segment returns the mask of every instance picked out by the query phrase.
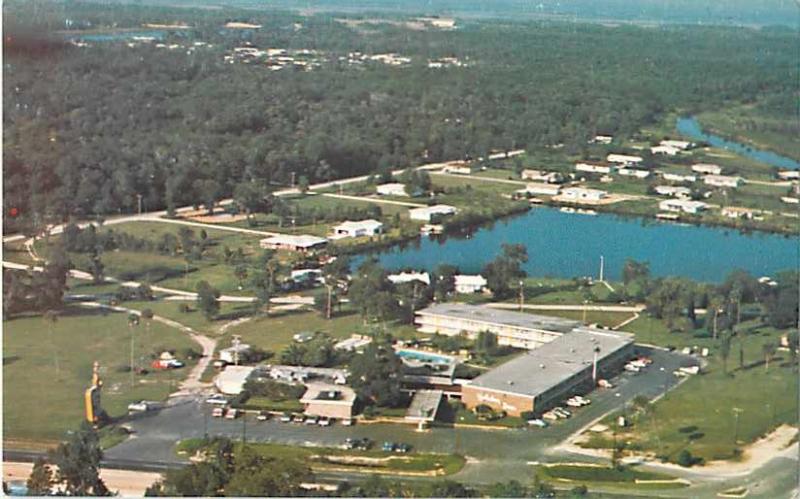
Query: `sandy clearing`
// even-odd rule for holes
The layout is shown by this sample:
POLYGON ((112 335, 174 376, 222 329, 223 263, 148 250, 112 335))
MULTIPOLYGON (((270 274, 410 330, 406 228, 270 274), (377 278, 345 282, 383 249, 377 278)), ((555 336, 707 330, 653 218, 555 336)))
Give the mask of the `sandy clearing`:
MULTIPOLYGON (((158 473, 111 469, 101 469, 100 475, 110 490, 117 491, 124 496, 143 496, 145 489, 161 477, 158 473)), ((33 467, 33 463, 3 462, 3 481, 26 481, 33 467)))

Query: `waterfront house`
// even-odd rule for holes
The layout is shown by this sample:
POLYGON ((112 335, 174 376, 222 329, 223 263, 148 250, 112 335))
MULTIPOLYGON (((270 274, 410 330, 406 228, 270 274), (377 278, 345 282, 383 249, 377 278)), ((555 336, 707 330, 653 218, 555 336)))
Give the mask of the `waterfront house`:
POLYGON ((661 155, 674 156, 678 154, 681 150, 681 149, 674 147, 666 145, 657 145, 659 146, 654 146, 650 148, 651 153, 655 155, 661 155))
POLYGON ((649 177, 651 173, 647 170, 638 169, 630 168, 619 168, 617 171, 618 174, 622 176, 627 176, 634 177, 640 179, 645 179, 649 177))
POLYGON ((575 164, 575 170, 577 171, 591 173, 597 173, 608 174, 612 172, 613 166, 605 163, 591 162, 586 161, 584 162, 579 162, 575 164))
POLYGON ((541 195, 554 196, 559 194, 560 190, 560 186, 556 184, 536 183, 528 183, 525 189, 518 190, 517 193, 523 195, 541 195))
POLYGON ((402 272, 398 274, 392 274, 387 276, 387 279, 394 284, 399 284, 413 282, 420 282, 430 286, 430 275, 426 272, 411 272, 402 272))
POLYGON ((697 177, 694 175, 687 175, 671 173, 662 173, 661 175, 664 180, 672 182, 676 182, 680 183, 687 182, 691 183, 696 181, 697 177))
POLYGON ((761 211, 743 207, 729 206, 721 208, 721 215, 728 218, 737 219, 742 218, 749 219, 753 219, 761 211))
POLYGON ((668 196, 678 198, 686 198, 690 197, 691 193, 690 189, 686 187, 673 186, 667 185, 657 185, 654 189, 657 194, 664 196, 668 196))
POLYGON ((335 236, 356 238, 357 237, 372 236, 381 234, 383 231, 383 223, 373 219, 367 219, 369 220, 353 221, 346 221, 332 228, 335 236))
POLYGON ((800 179, 800 170, 783 170, 778 172, 778 177, 783 180, 795 180, 800 179))
POLYGON ((426 222, 430 222, 436 218, 455 214, 458 210, 454 207, 449 205, 440 204, 431 206, 411 209, 408 213, 411 220, 414 220, 426 222))
POLYGON ((670 199, 659 202, 659 209, 665 211, 692 214, 697 214, 707 209, 708 205, 704 202, 685 199, 670 199))
POLYGON ((296 235, 282 234, 260 240, 259 244, 261 248, 266 249, 287 250, 292 251, 305 252, 320 248, 326 245, 328 241, 326 239, 310 235, 296 235))
POLYGON ((455 283, 455 289, 457 293, 464 294, 468 294, 481 292, 487 287, 487 279, 481 275, 454 275, 455 283))
POLYGON ((565 200, 570 201, 587 201, 591 202, 595 201, 599 201, 603 199, 607 196, 607 192, 601 190, 578 187, 571 187, 563 189, 560 196, 565 200))

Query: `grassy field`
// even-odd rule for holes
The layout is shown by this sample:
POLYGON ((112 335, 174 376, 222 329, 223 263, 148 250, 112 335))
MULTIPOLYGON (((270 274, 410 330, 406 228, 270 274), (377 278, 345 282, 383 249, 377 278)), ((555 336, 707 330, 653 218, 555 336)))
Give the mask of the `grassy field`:
MULTIPOLYGON (((794 424, 797 420, 796 394, 798 387, 797 371, 788 361, 788 354, 780 351, 767 370, 761 346, 768 342, 775 342, 781 333, 769 328, 762 328, 746 334, 741 344, 743 353, 743 369, 739 363, 740 342, 734 340, 727 365, 729 373, 724 373, 719 350, 712 339, 693 339, 690 344, 711 346, 712 350, 707 370, 704 374, 693 376, 678 388, 634 418, 632 427, 617 433, 618 440, 630 442, 629 447, 648 451, 674 461, 682 450, 687 449, 695 456, 708 460, 736 458, 742 446, 761 437, 782 423, 794 424), (732 408, 741 410, 737 429, 737 418, 732 408), (738 430, 738 441, 734 439, 738 430)), ((606 435, 590 439, 589 446, 610 446, 610 437, 606 435)), ((606 422, 611 425, 616 415, 612 415, 606 422)))
POLYGON ((195 301, 128 301, 120 305, 138 310, 151 309, 154 314, 168 318, 204 333, 215 333, 224 325, 230 321, 250 315, 252 311, 252 305, 247 303, 227 302, 220 302, 220 311, 216 319, 208 320, 198 308, 195 301), (181 312, 180 307, 183 303, 190 307, 190 312, 181 312))
POLYGON ((629 467, 625 467, 617 469, 601 466, 562 464, 546 466, 540 466, 536 468, 536 474, 539 479, 545 481, 554 481, 562 484, 572 482, 576 484, 615 485, 632 486, 646 488, 675 488, 686 487, 685 483, 678 482, 670 483, 658 483, 648 484, 636 483, 636 481, 664 481, 673 480, 674 477, 660 473, 639 470, 629 467))
MULTIPOLYGON (((127 324, 127 315, 120 313, 103 314, 78 308, 67 308, 58 321, 50 325, 41 317, 19 318, 3 322, 4 336, 3 365, 3 424, 4 438, 39 439, 53 440, 62 437, 67 430, 75 429, 81 422, 83 415, 83 393, 90 383, 93 361, 100 361, 103 382, 102 405, 112 417, 124 415, 128 403, 141 399, 158 400, 166 397, 190 369, 191 363, 181 370, 154 372, 136 378, 135 387, 130 387, 130 374, 119 369, 130 363, 130 330, 127 324)), ((139 366, 149 366, 151 353, 175 349, 179 354, 182 349, 198 347, 187 336, 174 329, 154 322, 147 327, 144 322, 135 329, 135 357, 139 366)))
POLYGON ((800 158, 800 145, 796 139, 797 129, 794 134, 781 132, 780 129, 786 129, 787 121, 766 116, 753 105, 742 105, 711 112, 702 113, 697 117, 699 122, 706 128, 713 130, 721 135, 734 138, 738 141, 747 143, 761 149, 771 150, 784 155, 795 158, 800 158))
MULTIPOLYGON (((461 470, 466 462, 461 455, 422 453, 396 454, 375 449, 366 451, 352 450, 330 447, 307 447, 261 443, 247 443, 248 448, 266 456, 284 459, 296 459, 304 461, 316 471, 324 471, 330 469, 345 469, 349 471, 387 474, 412 472, 417 473, 434 474, 438 476, 450 475, 461 470)), ((192 454, 203 447, 203 441, 198 439, 180 441, 175 450, 180 453, 192 454)), ((240 451, 242 444, 238 443, 234 452, 240 451)))

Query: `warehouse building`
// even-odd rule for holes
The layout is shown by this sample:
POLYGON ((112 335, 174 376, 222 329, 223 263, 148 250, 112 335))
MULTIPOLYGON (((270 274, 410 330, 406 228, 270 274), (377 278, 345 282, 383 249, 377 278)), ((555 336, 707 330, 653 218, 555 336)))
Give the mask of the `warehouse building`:
POLYGON ((469 410, 485 404, 496 411, 502 411, 512 416, 520 416, 526 412, 542 413, 557 405, 564 399, 576 393, 583 392, 594 387, 597 380, 615 374, 634 354, 633 335, 584 327, 579 327, 538 348, 519 356, 476 378, 462 388, 462 401, 469 410))

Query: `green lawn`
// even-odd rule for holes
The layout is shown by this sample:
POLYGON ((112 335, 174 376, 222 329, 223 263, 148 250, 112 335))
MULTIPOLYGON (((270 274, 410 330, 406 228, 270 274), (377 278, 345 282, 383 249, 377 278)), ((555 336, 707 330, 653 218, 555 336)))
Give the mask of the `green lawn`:
POLYGON ((536 475, 540 480, 564 483, 586 484, 600 486, 621 485, 625 488, 633 487, 650 489, 655 488, 659 489, 666 488, 680 488, 688 485, 680 482, 668 483, 658 483, 648 484, 636 483, 637 480, 652 481, 665 481, 674 480, 674 477, 660 473, 645 471, 629 467, 623 467, 618 469, 602 466, 562 464, 547 466, 539 466, 536 470, 536 475))
MULTIPOLYGON (((744 368, 739 368, 739 342, 733 342, 728 363, 729 375, 724 373, 719 350, 712 339, 692 339, 684 344, 708 345, 712 347, 707 373, 694 376, 633 420, 633 426, 624 431, 618 431, 617 440, 630 442, 631 448, 649 451, 674 461, 680 451, 687 449, 695 456, 708 460, 736 458, 738 448, 761 437, 782 423, 796 424, 797 418, 796 394, 798 387, 797 370, 789 364, 787 352, 779 352, 767 371, 761 347, 766 342, 776 342, 780 332, 767 328, 760 328, 760 332, 748 332, 743 339, 744 368), (733 441, 737 427, 733 408, 741 409, 738 427, 738 442, 733 441)), ((610 444, 610 435, 595 437, 589 442, 589 446, 605 446, 610 444)), ((612 425, 615 414, 605 421, 612 425)))
POLYGON ((171 319, 204 333, 215 333, 224 325, 230 321, 250 315, 252 311, 252 305, 248 303, 226 302, 220 302, 220 311, 216 319, 208 320, 198 308, 195 301, 131 301, 121 303, 121 306, 128 307, 138 310, 148 308, 152 310, 154 314, 171 319), (179 309, 183 303, 191 308, 189 312, 183 312, 179 309))
MULTIPOLYGON (((90 383, 93 361, 99 361, 104 382, 102 405, 112 417, 124 415, 128 403, 141 399, 156 400, 165 398, 188 372, 190 365, 180 370, 155 372, 136 377, 135 386, 131 387, 129 373, 119 369, 129 365, 131 331, 127 325, 127 315, 120 313, 103 313, 77 308, 67 308, 59 319, 52 326, 52 336, 48 330, 48 323, 41 317, 21 318, 3 321, 4 336, 3 365, 3 422, 4 438, 40 440, 51 440, 61 438, 67 430, 75 429, 81 422, 83 415, 83 393, 90 383), (56 353, 59 366, 56 370, 56 353)), ((198 348, 185 334, 155 322, 147 326, 144 321, 135 330, 135 356, 139 365, 146 366, 150 364, 150 354, 168 349, 198 348)))

